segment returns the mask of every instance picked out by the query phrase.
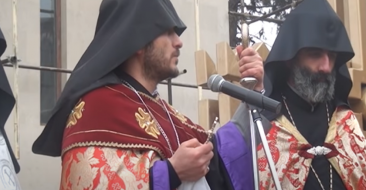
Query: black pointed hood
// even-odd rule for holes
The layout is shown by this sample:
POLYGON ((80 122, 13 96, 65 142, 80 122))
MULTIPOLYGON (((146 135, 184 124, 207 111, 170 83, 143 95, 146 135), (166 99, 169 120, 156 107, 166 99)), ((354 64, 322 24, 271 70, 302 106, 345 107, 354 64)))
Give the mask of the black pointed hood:
POLYGON ((352 82, 346 63, 355 56, 346 30, 341 20, 330 5, 327 0, 303 0, 287 17, 280 30, 264 66, 266 76, 265 77, 264 83, 266 90, 266 95, 271 96, 274 88, 280 83, 284 82, 286 76, 285 71, 285 62, 294 58, 301 48, 319 48, 336 52, 337 56, 335 67, 337 70, 337 78, 335 86, 335 95, 337 100, 348 103, 348 96, 352 87, 352 82))
MULTIPOLYGON (((5 124, 15 104, 15 100, 4 69, 2 65, 0 65, 0 132, 2 133, 9 151, 16 173, 19 173, 20 169, 19 163, 15 157, 8 138, 5 131, 5 124)), ((1 30, 0 28, 0 59, 7 47, 7 43, 1 30)))
POLYGON ((2 56, 5 51, 7 47, 7 44, 4 36, 0 28, 0 57, 2 56))
POLYGON ((116 84, 121 83, 119 79, 113 71, 136 52, 163 33, 173 28, 179 36, 182 34, 186 27, 177 14, 170 0, 103 0, 101 5, 94 38, 76 66, 73 72, 68 80, 60 97, 53 111, 51 117, 40 136, 35 142, 32 149, 34 153, 52 156, 60 156, 63 133, 70 112, 81 96, 99 87, 110 84, 116 84))

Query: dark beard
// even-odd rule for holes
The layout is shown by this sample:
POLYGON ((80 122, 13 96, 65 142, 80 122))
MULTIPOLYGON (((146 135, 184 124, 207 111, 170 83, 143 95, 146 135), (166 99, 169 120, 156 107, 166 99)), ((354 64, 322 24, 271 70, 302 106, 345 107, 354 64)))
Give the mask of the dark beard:
POLYGON ((329 101, 333 99, 335 89, 336 73, 334 69, 331 73, 324 73, 320 72, 316 73, 313 72, 307 68, 299 66, 300 65, 295 64, 292 68, 291 74, 292 80, 294 84, 293 87, 297 92, 301 96, 311 103, 318 103, 325 102, 329 101))
POLYGON ((178 69, 174 69, 174 70, 170 68, 170 60, 168 60, 164 57, 164 53, 163 49, 159 49, 154 47, 154 45, 148 45, 145 50, 144 65, 143 72, 144 70, 144 75, 147 79, 159 82, 169 78, 175 78, 179 75, 179 71, 178 69))

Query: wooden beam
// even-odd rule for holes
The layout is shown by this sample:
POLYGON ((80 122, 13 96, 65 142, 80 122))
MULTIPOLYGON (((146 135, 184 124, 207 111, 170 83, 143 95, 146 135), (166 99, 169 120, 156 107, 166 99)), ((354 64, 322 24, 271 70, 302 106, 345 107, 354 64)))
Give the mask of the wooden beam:
POLYGON ((366 121, 365 123, 366 115, 366 88, 362 87, 366 82, 366 36, 365 38, 366 30, 366 14, 364 10, 366 6, 366 0, 328 0, 332 6, 336 11, 338 15, 343 15, 342 19, 346 27, 355 55, 353 59, 348 63, 349 69, 350 74, 353 82, 353 87, 349 96, 352 108, 356 115, 358 120, 364 131, 365 131, 366 127, 366 121))
POLYGON ((196 72, 196 78, 197 84, 198 86, 207 87, 207 81, 210 76, 214 74, 217 74, 216 67, 214 62, 205 50, 200 50, 195 52, 195 56, 196 72))
POLYGON ((349 9, 348 13, 349 19, 349 34, 350 38, 355 54, 354 59, 353 57, 351 67, 355 69, 359 69, 365 76, 359 79, 361 83, 366 83, 366 70, 365 66, 366 62, 365 58, 366 54, 366 37, 363 36, 366 34, 366 11, 365 13, 364 9, 366 6, 366 1, 364 0, 353 0, 351 1, 347 1, 348 6, 347 6, 349 9))
POLYGON ((235 55, 234 50, 230 47, 228 43, 224 42, 223 42, 216 44, 217 67, 217 70, 219 75, 223 76, 225 80, 232 81, 238 81, 241 79, 239 70, 239 66, 238 62, 239 60, 238 56, 235 55))
POLYGON ((216 117, 220 118, 219 113, 219 104, 218 100, 204 99, 203 100, 199 100, 198 108, 199 112, 199 117, 198 121, 199 125, 203 127, 206 131, 207 130, 210 128, 216 117))
POLYGON ((229 121, 230 121, 232 117, 237 109, 241 101, 237 99, 231 97, 225 94, 221 93, 218 94, 219 112, 219 120, 221 125, 223 125, 229 121))
POLYGON ((357 114, 355 115, 360 115, 358 119, 359 119, 359 123, 363 123, 363 128, 366 132, 366 88, 363 88, 361 92, 362 96, 361 99, 350 99, 350 101, 349 101, 351 105, 352 110, 357 114))

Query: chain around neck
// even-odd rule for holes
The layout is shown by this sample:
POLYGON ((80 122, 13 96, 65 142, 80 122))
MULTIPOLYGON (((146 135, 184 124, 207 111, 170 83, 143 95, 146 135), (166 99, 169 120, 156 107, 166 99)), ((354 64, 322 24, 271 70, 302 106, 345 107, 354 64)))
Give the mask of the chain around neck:
MULTIPOLYGON (((174 152, 174 151, 171 144, 169 139, 167 135, 162 127, 158 121, 152 113, 147 105, 135 88, 126 81, 122 80, 122 82, 126 85, 133 91, 144 105, 146 109, 155 121, 157 125, 158 129, 162 134, 164 138, 168 145, 170 151, 173 156, 174 152)), ((174 131, 176 138, 178 146, 179 148, 180 144, 180 141, 176 128, 168 110, 164 102, 160 99, 160 102, 164 108, 166 113, 167 114, 171 125, 174 131)), ((157 91, 155 91, 153 92, 157 94, 155 95, 159 95, 157 91)))

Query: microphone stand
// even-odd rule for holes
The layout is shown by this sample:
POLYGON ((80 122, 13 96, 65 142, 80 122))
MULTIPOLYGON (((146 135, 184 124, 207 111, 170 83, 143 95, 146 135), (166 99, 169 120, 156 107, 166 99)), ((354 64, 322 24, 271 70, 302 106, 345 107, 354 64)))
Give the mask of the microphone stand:
POLYGON ((266 136, 263 128, 262 119, 257 109, 252 106, 246 105, 250 109, 249 114, 252 119, 250 120, 251 142, 252 154, 253 166, 254 184, 255 190, 259 190, 259 176, 258 171, 257 154, 256 137, 255 124, 257 128, 261 139, 261 140, 264 150, 269 166, 276 189, 277 190, 282 190, 273 159, 271 154, 266 136))
MULTIPOLYGON (((250 121, 251 144, 252 156, 253 169, 254 183, 254 190, 259 190, 259 179, 257 151, 256 140, 256 131, 255 129, 257 128, 259 133, 264 150, 269 166, 273 181, 274 181, 276 189, 278 190, 282 190, 276 170, 274 162, 271 154, 266 136, 263 128, 262 119, 259 112, 258 111, 254 106, 247 104, 247 107, 249 111, 250 121)), ((240 80, 240 84, 245 88, 252 90, 253 90, 257 82, 255 78, 251 77, 247 77, 240 80)))
POLYGON ((251 142, 252 160, 253 173, 254 183, 254 190, 259 190, 259 178, 257 154, 256 137, 256 133, 255 126, 254 122, 256 121, 255 117, 252 113, 253 111, 249 105, 247 103, 247 107, 249 111, 250 123, 251 142))

